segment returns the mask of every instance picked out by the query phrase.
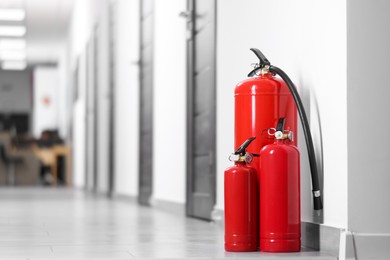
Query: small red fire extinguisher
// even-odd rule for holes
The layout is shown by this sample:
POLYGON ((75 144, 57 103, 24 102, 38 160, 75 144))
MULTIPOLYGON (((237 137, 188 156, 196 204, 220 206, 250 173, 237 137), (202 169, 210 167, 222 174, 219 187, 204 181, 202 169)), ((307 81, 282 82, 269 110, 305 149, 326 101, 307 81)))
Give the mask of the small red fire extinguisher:
POLYGON ((280 118, 276 128, 267 129, 268 134, 275 137, 274 143, 265 146, 260 150, 259 171, 259 181, 260 201, 259 205, 260 223, 260 250, 268 252, 295 252, 300 251, 301 244, 300 215, 300 157, 298 149, 293 143, 293 132, 284 130, 285 118, 280 118))
POLYGON ((225 250, 237 252, 252 251, 257 251, 258 247, 258 192, 257 171, 253 168, 246 165, 253 161, 253 155, 246 152, 246 149, 255 138, 255 136, 246 140, 228 159, 235 162, 235 165, 225 170, 224 177, 225 221, 225 250))

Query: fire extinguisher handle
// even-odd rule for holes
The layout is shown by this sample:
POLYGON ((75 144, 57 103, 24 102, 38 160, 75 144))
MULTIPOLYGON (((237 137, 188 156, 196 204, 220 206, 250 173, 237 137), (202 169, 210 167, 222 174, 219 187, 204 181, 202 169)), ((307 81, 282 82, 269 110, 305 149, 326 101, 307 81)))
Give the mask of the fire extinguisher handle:
POLYGON ((276 128, 276 131, 281 131, 283 134, 285 122, 285 118, 279 118, 276 128))
POLYGON ((245 155, 246 151, 246 149, 250 144, 256 137, 252 137, 248 139, 233 153, 236 155, 245 155))
POLYGON ((259 59, 259 67, 262 68, 266 65, 270 66, 269 65, 271 64, 265 56, 259 49, 255 48, 250 48, 250 49, 259 59))

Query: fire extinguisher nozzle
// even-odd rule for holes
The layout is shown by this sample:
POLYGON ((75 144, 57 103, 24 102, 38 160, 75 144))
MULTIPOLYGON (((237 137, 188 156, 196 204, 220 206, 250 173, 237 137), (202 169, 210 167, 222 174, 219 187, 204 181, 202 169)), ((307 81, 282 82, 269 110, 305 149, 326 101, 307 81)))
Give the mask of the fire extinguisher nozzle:
POLYGON ((313 197, 314 210, 322 210, 323 208, 323 206, 321 196, 317 197, 313 197))
POLYGON ((313 190, 313 200, 314 208, 315 210, 319 210, 323 209, 322 199, 321 198, 321 194, 320 190, 313 190))

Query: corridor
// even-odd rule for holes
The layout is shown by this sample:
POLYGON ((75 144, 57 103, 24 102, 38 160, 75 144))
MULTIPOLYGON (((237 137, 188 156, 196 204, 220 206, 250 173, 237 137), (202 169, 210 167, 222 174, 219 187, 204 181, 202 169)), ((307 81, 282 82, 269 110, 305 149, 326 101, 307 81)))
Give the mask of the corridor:
MULTIPOLYGON (((390 260, 390 190, 387 186, 390 181, 390 138, 386 138, 379 129, 387 129, 387 113, 390 109, 390 84, 386 76, 390 68, 390 0, 274 1, 252 0, 0 0, 0 260, 89 259, 293 259, 390 260), (261 234, 248 234, 258 226, 263 238, 267 232, 275 242, 301 238, 302 252, 273 254, 261 252, 231 253, 224 250, 224 220, 230 228, 232 221, 240 230, 231 233, 238 243, 244 243, 240 236, 257 238, 261 234), (295 153, 281 156, 272 149, 268 160, 263 152, 273 141, 295 153), (243 166, 243 159, 258 172, 252 175, 230 174, 233 165, 243 166), (248 138, 254 140, 245 152, 236 151, 248 138), (253 161, 249 154, 260 154, 253 161), (382 141, 369 141, 374 136, 382 141), (230 206, 230 197, 237 203, 230 206)), ((299 243, 294 248, 283 251, 298 251, 299 243)))
POLYGON ((269 254, 257 252, 249 253, 226 253, 223 248, 223 230, 221 225, 189 218, 152 208, 140 206, 129 199, 109 199, 104 196, 98 196, 82 191, 77 191, 70 189, 9 188, 0 190, 0 221, 1 225, 0 234, 0 259, 14 260, 57 259, 201 259, 222 259, 226 258, 237 259, 312 259, 325 260, 336 259, 323 253, 307 251, 295 254, 269 254))

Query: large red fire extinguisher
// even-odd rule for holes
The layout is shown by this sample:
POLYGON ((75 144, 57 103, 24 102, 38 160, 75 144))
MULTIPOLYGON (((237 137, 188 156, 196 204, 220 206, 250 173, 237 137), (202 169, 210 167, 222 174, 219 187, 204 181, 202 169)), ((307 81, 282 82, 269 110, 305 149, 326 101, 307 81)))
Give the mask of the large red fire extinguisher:
MULTIPOLYGON (((285 130, 297 133, 297 110, 300 117, 307 147, 309 158, 311 173, 312 186, 314 209, 318 210, 322 209, 322 202, 320 192, 319 180, 313 142, 307 117, 300 97, 293 83, 286 73, 279 68, 272 65, 264 55, 258 49, 252 48, 251 50, 259 58, 259 62, 255 68, 248 74, 250 78, 239 83, 235 89, 235 145, 236 149, 248 136, 258 136, 261 131, 276 124, 279 118, 285 118, 285 130), (276 77, 277 75, 281 78, 276 77)), ((272 140, 262 138, 258 138, 253 143, 250 150, 256 152, 266 145, 272 143, 272 140)), ((253 162, 249 165, 259 170, 259 158, 254 158, 253 162)), ((293 146, 297 144, 296 138, 292 142, 293 146)), ((258 171, 258 175, 261 175, 261 171, 258 171)))
MULTIPOLYGON (((278 78, 268 71, 263 69, 260 72, 257 77, 252 77, 239 83, 235 89, 235 149, 250 136, 258 136, 260 131, 276 124, 278 119, 282 117, 286 118, 286 129, 290 130, 296 133, 297 129, 297 115, 294 100, 285 82, 278 78)), ((272 143, 272 141, 264 138, 257 138, 253 143, 249 151, 257 153, 264 145, 272 143)), ((258 158, 254 158, 253 162, 248 165, 258 169, 258 158)))
POLYGON ((277 127, 268 129, 267 133, 275 138, 274 143, 264 146, 260 152, 259 168, 260 172, 259 177, 259 183, 260 201, 259 205, 260 225, 260 250, 268 252, 295 252, 300 251, 301 244, 300 205, 300 165, 299 152, 296 146, 292 144, 293 138, 292 132, 284 129, 285 118, 281 118, 278 122, 277 127))
POLYGON ((245 141, 235 152, 229 159, 235 162, 235 165, 225 170, 224 177, 225 219, 225 251, 256 251, 258 248, 258 200, 257 173, 254 168, 247 166, 247 163, 252 163, 253 157, 251 154, 246 152, 246 149, 255 138, 254 136, 245 141))

